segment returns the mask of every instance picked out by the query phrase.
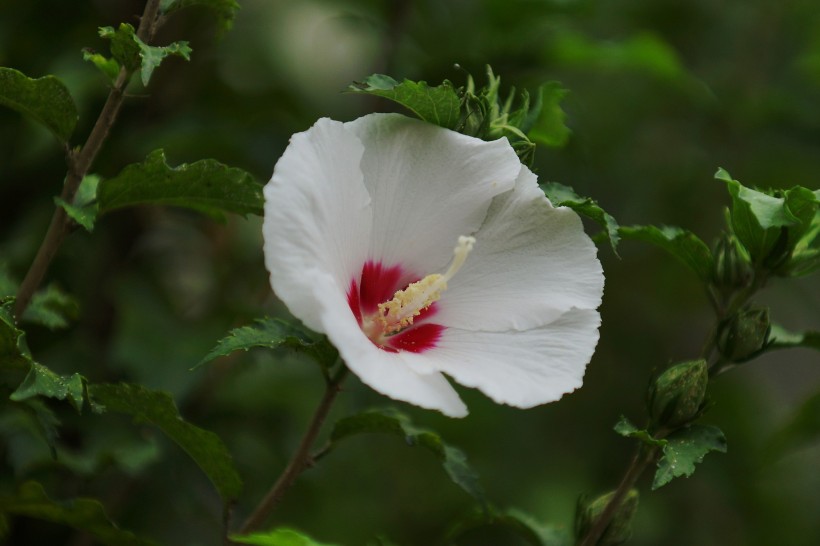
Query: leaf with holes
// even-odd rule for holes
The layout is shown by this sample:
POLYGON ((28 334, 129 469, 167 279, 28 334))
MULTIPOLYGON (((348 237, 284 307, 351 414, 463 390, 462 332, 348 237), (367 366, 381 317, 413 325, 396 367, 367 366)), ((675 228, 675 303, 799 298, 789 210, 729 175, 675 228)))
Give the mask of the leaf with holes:
POLYGON ((727 448, 726 440, 722 431, 716 427, 707 425, 691 425, 675 432, 666 438, 666 444, 663 449, 663 456, 658 462, 658 466, 651 489, 657 489, 668 483, 675 478, 684 476, 688 477, 694 473, 696 464, 701 462, 706 454, 712 451, 726 452, 727 448))

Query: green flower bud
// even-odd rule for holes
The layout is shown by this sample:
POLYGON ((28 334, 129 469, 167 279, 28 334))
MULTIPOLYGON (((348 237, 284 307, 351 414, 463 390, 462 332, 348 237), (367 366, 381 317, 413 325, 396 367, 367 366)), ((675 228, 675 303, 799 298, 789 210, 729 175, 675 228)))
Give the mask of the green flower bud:
MULTIPOLYGON (((614 546, 622 544, 630 538, 632 533, 632 523, 638 507, 639 493, 636 489, 630 489, 622 500, 613 517, 595 546, 614 546)), ((614 491, 602 495, 591 500, 583 498, 579 499, 575 521, 576 538, 582 538, 590 531, 614 495, 614 491)))
POLYGON ((740 311, 722 323, 718 332, 717 347, 724 359, 730 362, 742 362, 753 358, 763 350, 768 343, 771 327, 768 309, 764 308, 745 308, 740 311))
POLYGON ((705 398, 708 381, 708 370, 705 360, 700 360, 684 362, 673 366, 656 378, 650 386, 648 392, 648 408, 651 420, 651 428, 656 430, 663 427, 668 428, 677 428, 693 420, 701 413, 705 398))
POLYGON ((740 251, 737 241, 733 236, 724 233, 716 243, 713 252, 714 260, 713 264, 712 283, 718 290, 727 295, 735 290, 748 286, 752 279, 753 273, 749 259, 740 251))

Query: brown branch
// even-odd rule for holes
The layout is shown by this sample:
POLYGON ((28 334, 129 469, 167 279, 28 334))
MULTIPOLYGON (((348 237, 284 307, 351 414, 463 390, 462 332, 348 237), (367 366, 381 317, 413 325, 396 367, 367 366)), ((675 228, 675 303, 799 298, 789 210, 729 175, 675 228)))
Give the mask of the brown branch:
MULTIPOLYGON (((131 77, 131 71, 122 67, 97 120, 83 147, 78 151, 70 149, 67 153, 68 171, 60 197, 66 202, 72 203, 82 180, 87 175, 116 120, 123 102, 125 89, 131 77)), ((45 236, 26 275, 17 292, 14 310, 15 316, 19 318, 28 306, 34 293, 39 287, 59 248, 72 228, 72 221, 61 206, 57 205, 45 236)), ((152 40, 157 29, 157 22, 160 0, 147 0, 136 35, 146 42, 152 40)))
POLYGON ((335 377, 327 383, 324 395, 311 420, 308 428, 296 452, 281 475, 243 524, 240 530, 242 535, 259 529, 281 500, 287 490, 301 473, 308 467, 311 461, 310 450, 321 427, 324 422, 335 399, 341 389, 341 385, 348 371, 342 362, 341 367, 335 377))

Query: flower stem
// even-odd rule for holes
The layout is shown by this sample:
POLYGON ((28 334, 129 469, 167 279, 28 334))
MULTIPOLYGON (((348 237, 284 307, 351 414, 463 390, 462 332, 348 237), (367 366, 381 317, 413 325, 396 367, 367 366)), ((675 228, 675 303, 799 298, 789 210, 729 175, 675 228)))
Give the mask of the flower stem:
MULTIPOLYGON (((131 77, 132 72, 122 67, 114 84, 85 144, 79 151, 66 149, 66 157, 68 166, 66 178, 60 197, 67 203, 73 203, 77 191, 83 179, 89 171, 116 120, 125 96, 125 89, 131 77)), ((72 222, 62 207, 57 205, 45 236, 18 290, 15 301, 14 314, 19 318, 27 308, 34 293, 40 285, 53 259, 72 227, 72 222)), ((140 38, 147 42, 152 40, 157 29, 160 0, 148 0, 141 18, 137 33, 140 38)))
POLYGON ((640 445, 632 459, 626 472, 606 507, 585 536, 580 538, 577 544, 579 546, 595 546, 605 532, 627 494, 634 486, 648 465, 653 462, 657 454, 657 448, 640 445))
POLYGON ((245 521, 240 529, 242 535, 259 529, 281 500, 288 488, 294 483, 296 479, 312 462, 309 452, 322 426, 336 397, 341 389, 341 384, 347 375, 348 371, 347 367, 341 362, 341 366, 335 376, 327 383, 325 392, 295 453, 279 478, 245 521))

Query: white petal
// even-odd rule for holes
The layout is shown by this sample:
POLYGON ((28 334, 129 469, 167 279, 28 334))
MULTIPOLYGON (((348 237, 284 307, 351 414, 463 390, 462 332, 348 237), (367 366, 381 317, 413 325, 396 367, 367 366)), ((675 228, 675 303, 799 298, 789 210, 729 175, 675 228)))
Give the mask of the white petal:
POLYGON ((360 140, 341 123, 322 118, 306 132, 293 135, 290 144, 276 165, 271 181, 264 187, 265 213, 263 228, 265 259, 274 291, 286 304, 291 312, 311 328, 322 331, 313 287, 304 272, 314 269, 331 274, 342 292, 347 291, 351 279, 357 278, 366 257, 372 214, 369 195, 363 183, 360 161, 365 149, 360 140))
POLYGON ((597 344, 600 316, 596 311, 573 309, 554 322, 531 330, 503 332, 477 332, 450 328, 445 330, 436 348, 419 356, 429 355, 435 368, 449 375, 463 385, 477 388, 497 402, 521 408, 528 408, 557 400, 563 395, 581 386, 584 372, 597 344))
POLYGON ((564 207, 554 208, 537 185, 537 178, 523 166, 514 189, 494 199, 485 222, 475 235, 476 243, 465 264, 450 282, 439 303, 438 312, 431 320, 442 325, 470 330, 504 331, 509 329, 524 330, 549 323, 571 308, 596 309, 601 303, 604 279, 600 263, 596 257, 596 247, 585 233, 580 219, 574 211, 564 207))
POLYGON ((430 369, 427 373, 417 373, 404 361, 402 353, 390 353, 377 348, 363 333, 348 307, 344 295, 336 290, 334 280, 323 274, 309 275, 322 307, 320 317, 323 329, 349 368, 364 383, 375 390, 394 399, 407 402, 424 408, 438 410, 451 417, 462 417, 467 415, 467 408, 444 376, 439 372, 430 369))
POLYGON ((483 221, 493 197, 512 188, 520 167, 519 160, 506 139, 487 142, 399 115, 373 114, 346 124, 364 142, 365 152, 362 161, 363 180, 373 200, 374 214, 370 256, 388 264, 400 264, 422 274, 433 273, 445 267, 452 257, 452 250, 459 236, 474 233, 483 221))

